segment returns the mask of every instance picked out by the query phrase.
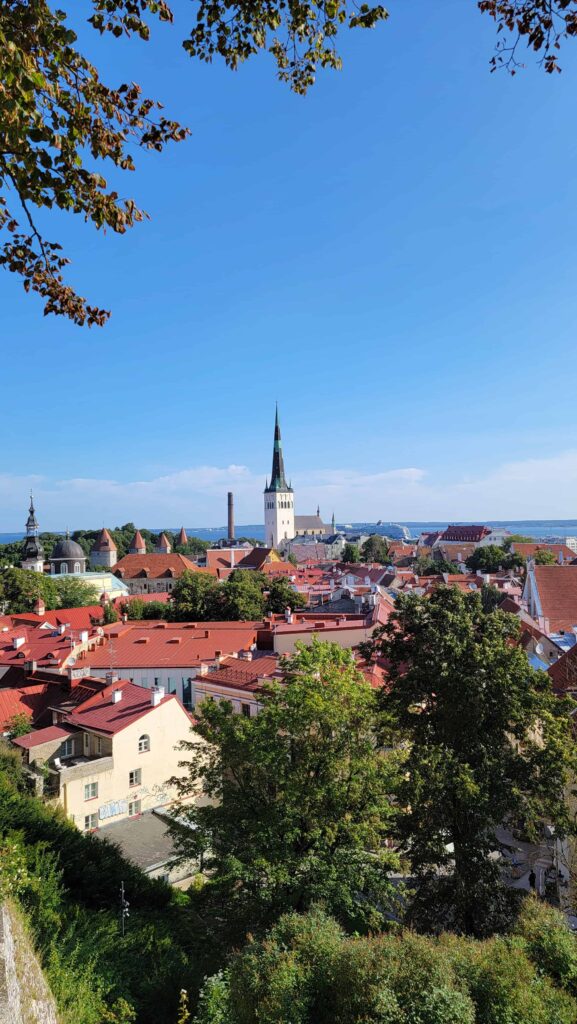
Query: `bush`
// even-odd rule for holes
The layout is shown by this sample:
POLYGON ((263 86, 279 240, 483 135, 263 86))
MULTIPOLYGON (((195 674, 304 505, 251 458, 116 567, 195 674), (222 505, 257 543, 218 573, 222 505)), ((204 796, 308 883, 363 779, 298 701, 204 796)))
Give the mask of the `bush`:
POLYGON ((564 940, 576 941, 558 917, 540 914, 540 908, 528 907, 522 914, 516 934, 482 941, 449 934, 434 938, 396 931, 370 937, 349 936, 318 907, 305 915, 284 915, 261 942, 252 941, 233 958, 228 970, 206 983, 199 1004, 197 1024, 576 1024, 577 1002, 553 982, 565 976, 570 986, 572 960, 564 940), (560 932, 561 955, 531 960, 531 941, 539 942, 549 923, 560 932))

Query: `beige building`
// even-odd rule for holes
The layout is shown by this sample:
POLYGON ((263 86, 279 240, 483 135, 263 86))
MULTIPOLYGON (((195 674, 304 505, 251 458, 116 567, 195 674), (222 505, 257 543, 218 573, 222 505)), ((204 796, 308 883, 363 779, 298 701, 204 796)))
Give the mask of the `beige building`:
POLYGON ((182 755, 176 748, 180 741, 191 737, 191 719, 177 698, 158 687, 150 690, 124 680, 109 685, 72 710, 53 709, 53 724, 13 741, 23 752, 26 762, 39 780, 45 779, 45 795, 61 805, 80 830, 90 831, 171 804, 176 798, 175 789, 167 782, 171 776, 181 774, 177 764, 182 755))

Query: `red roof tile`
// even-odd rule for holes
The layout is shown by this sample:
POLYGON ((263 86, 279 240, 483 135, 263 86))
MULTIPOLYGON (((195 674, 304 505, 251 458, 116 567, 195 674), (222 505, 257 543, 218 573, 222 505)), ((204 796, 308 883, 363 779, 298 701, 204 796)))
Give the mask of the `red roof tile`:
POLYGON ((556 631, 560 629, 568 629, 577 624, 577 565, 536 565, 534 571, 534 578, 536 583, 540 601, 542 615, 549 620, 549 631, 556 631))
MULTIPOLYGON (((70 724, 83 728, 114 735, 155 710, 151 702, 151 690, 125 680, 121 680, 109 686, 77 708, 67 719, 70 724), (111 693, 115 690, 120 690, 122 694, 120 701, 113 703, 111 693)), ((158 706, 177 699, 175 695, 169 694, 163 697, 158 706)))
POLYGON ((16 688, 0 689, 0 732, 5 728, 10 719, 19 714, 25 714, 34 722, 46 711, 50 703, 50 695, 52 688, 49 683, 41 683, 16 688))
POLYGON ((155 552, 147 555, 129 554, 117 562, 112 571, 119 579, 135 579, 140 577, 154 579, 169 577, 179 578, 185 570, 196 572, 207 571, 200 568, 186 556, 178 553, 164 554, 155 552))
POLYGON ((12 742, 20 747, 24 749, 29 749, 47 742, 59 739, 65 739, 75 732, 76 730, 64 724, 49 726, 45 728, 37 730, 24 736, 16 738, 12 742))

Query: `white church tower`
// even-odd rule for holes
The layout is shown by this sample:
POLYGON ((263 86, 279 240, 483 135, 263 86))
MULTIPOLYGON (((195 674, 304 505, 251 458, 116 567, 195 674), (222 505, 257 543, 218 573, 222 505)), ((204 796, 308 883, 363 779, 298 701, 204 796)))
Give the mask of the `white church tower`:
POLYGON ((270 484, 267 482, 264 493, 265 543, 267 547, 276 548, 284 540, 292 540, 295 535, 294 510, 294 495, 292 487, 286 482, 282 449, 282 445, 277 406, 275 420, 275 427, 272 472, 270 484))

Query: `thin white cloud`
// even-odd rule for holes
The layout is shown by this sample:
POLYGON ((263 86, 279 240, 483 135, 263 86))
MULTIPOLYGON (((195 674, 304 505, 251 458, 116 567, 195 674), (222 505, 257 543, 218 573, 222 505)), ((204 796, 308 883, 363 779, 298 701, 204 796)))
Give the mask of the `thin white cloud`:
MULTIPOLYGON (((441 483, 419 467, 393 468, 367 474, 354 469, 324 469, 302 473, 294 478, 296 513, 311 513, 319 503, 324 518, 328 519, 334 510, 338 521, 398 521, 569 518, 577 515, 577 450, 569 450, 547 458, 505 462, 483 477, 466 476, 441 483)), ((226 517, 226 491, 233 490, 235 497, 237 523, 261 523, 264 474, 256 474, 244 465, 192 467, 151 479, 124 482, 112 479, 80 478, 53 480, 37 476, 0 476, 0 532, 22 529, 26 516, 29 489, 33 489, 42 530, 114 525, 131 520, 142 526, 222 525, 226 517)))

